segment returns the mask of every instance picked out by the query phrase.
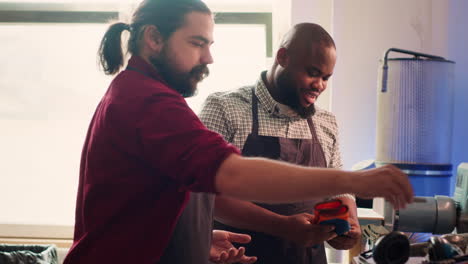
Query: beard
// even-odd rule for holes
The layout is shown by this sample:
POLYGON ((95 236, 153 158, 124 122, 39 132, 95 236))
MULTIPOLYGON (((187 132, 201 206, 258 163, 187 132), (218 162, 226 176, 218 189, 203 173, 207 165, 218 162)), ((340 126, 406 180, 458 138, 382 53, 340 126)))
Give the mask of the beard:
POLYGON ((316 110, 314 104, 307 107, 305 107, 301 104, 300 97, 301 96, 300 91, 295 85, 293 80, 286 74, 283 74, 278 77, 276 85, 277 86, 280 103, 284 104, 288 106, 295 111, 298 115, 304 119, 314 115, 316 110))
POLYGON ((184 98, 190 97, 195 95, 197 90, 197 84, 209 75, 209 70, 206 64, 202 64, 195 66, 188 72, 182 72, 177 70, 175 62, 171 60, 166 48, 164 47, 160 54, 149 59, 153 66, 157 68, 158 71, 162 78, 166 81, 170 88, 174 89, 181 94, 184 98))

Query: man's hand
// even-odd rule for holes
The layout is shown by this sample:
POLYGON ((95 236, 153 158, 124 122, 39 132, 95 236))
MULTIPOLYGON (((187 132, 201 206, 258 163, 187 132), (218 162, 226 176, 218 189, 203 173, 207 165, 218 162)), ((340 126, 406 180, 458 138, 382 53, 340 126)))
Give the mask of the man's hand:
POLYGON ((338 236, 328 241, 327 241, 329 245, 338 250, 347 250, 353 248, 353 247, 359 240, 361 236, 361 231, 360 226, 356 219, 349 218, 350 227, 351 227, 349 231, 346 233, 340 236, 338 236))
POLYGON ((349 216, 348 221, 350 225, 350 230, 346 233, 342 235, 327 241, 329 245, 336 249, 341 250, 347 250, 353 248, 354 245, 359 242, 361 235, 361 230, 358 219, 357 214, 357 210, 355 201, 346 197, 344 197, 340 200, 349 207, 349 216))
POLYGON ((251 239, 249 235, 241 234, 234 233, 220 230, 214 230, 212 236, 212 240, 210 252, 210 261, 221 264, 232 263, 239 263, 248 264, 256 262, 257 258, 255 257, 249 257, 244 255, 245 251, 245 247, 241 247, 238 249, 235 248, 232 243, 249 243, 251 239))
POLYGON ((331 225, 322 225, 312 224, 314 217, 313 215, 306 213, 299 214, 288 216, 284 216, 284 220, 279 224, 277 229, 278 233, 273 235, 281 237, 287 240, 295 242, 299 246, 307 247, 323 243, 325 241, 327 241, 336 237, 335 227, 331 225))
POLYGON ((354 194, 359 197, 364 198, 382 197, 392 204, 395 210, 405 208, 407 203, 412 203, 414 195, 412 187, 409 181, 408 176, 399 169, 393 165, 387 165, 377 168, 352 172, 353 176, 348 178, 349 184, 354 194))

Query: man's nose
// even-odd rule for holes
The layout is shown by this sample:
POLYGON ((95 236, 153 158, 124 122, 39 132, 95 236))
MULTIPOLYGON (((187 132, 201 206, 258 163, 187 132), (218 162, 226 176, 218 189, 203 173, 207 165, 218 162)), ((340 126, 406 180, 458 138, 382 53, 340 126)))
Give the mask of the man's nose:
POLYGON ((311 85, 313 89, 319 90, 321 92, 324 90, 325 86, 324 87, 324 82, 322 78, 314 78, 313 82, 312 80, 312 85, 311 85))
POLYGON ((210 49, 206 49, 203 53, 200 59, 200 64, 206 64, 204 65, 211 64, 214 62, 212 55, 211 54, 211 53, 210 49))

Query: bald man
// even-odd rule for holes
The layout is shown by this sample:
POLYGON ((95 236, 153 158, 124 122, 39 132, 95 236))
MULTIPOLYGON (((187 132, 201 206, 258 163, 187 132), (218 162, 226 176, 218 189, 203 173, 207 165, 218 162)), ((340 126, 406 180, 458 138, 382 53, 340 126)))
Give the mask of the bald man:
MULTIPOLYGON (((235 91, 212 94, 208 99, 199 117, 208 128, 223 135, 224 139, 241 149, 243 156, 266 157, 305 166, 335 168, 342 168, 338 139, 338 130, 335 115, 314 105, 316 100, 327 87, 327 83, 333 72, 336 60, 336 50, 333 38, 318 24, 305 23, 294 26, 284 37, 276 55, 275 62, 268 71, 261 73, 260 77, 254 85, 243 87, 235 91)), ((247 233, 253 238, 247 247, 246 254, 259 257, 257 263, 279 264, 290 263, 298 264, 327 263, 323 244, 324 240, 337 249, 351 249, 362 233, 357 218, 354 196, 346 194, 334 197, 343 201, 350 209, 350 231, 343 235, 337 237, 333 227, 313 224, 313 208, 316 203, 326 198, 287 204, 265 204, 242 201, 218 195, 215 200, 215 227, 240 233, 247 233)))

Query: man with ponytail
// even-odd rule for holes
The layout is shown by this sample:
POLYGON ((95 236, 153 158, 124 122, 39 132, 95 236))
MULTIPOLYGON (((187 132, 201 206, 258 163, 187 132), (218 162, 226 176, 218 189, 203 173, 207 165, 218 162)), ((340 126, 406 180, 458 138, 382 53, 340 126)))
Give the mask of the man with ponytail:
POLYGON ((124 263, 152 264, 170 262, 186 249, 181 246, 166 258, 171 242, 182 243, 178 238, 189 232, 200 240, 186 242, 200 244, 200 257, 184 263, 202 263, 208 255, 212 261, 228 263, 232 262, 251 263, 256 259, 243 256, 244 250, 231 248, 230 242, 248 242, 248 236, 223 232, 213 232, 213 246, 210 251, 211 210, 194 210, 187 219, 192 219, 194 223, 190 228, 175 230, 181 215, 190 199, 191 192, 221 194, 227 197, 267 203, 291 202, 349 193, 365 198, 384 197, 397 208, 403 207, 413 199, 413 192, 406 175, 396 168, 388 166, 362 172, 349 172, 333 169, 305 167, 267 159, 242 157, 238 149, 225 141, 219 134, 207 129, 189 107, 184 98, 195 93, 198 83, 209 74, 207 66, 213 62, 209 47, 213 42, 213 17, 207 6, 199 0, 144 0, 135 11, 130 24, 114 23, 104 35, 99 51, 100 61, 106 74, 117 74, 99 104, 91 121, 82 152, 76 209, 74 242, 65 260, 65 264, 124 263), (128 43, 129 60, 124 59, 127 51, 122 50, 121 35, 124 30, 130 32, 128 43), (208 214, 209 220, 201 219, 208 214))

